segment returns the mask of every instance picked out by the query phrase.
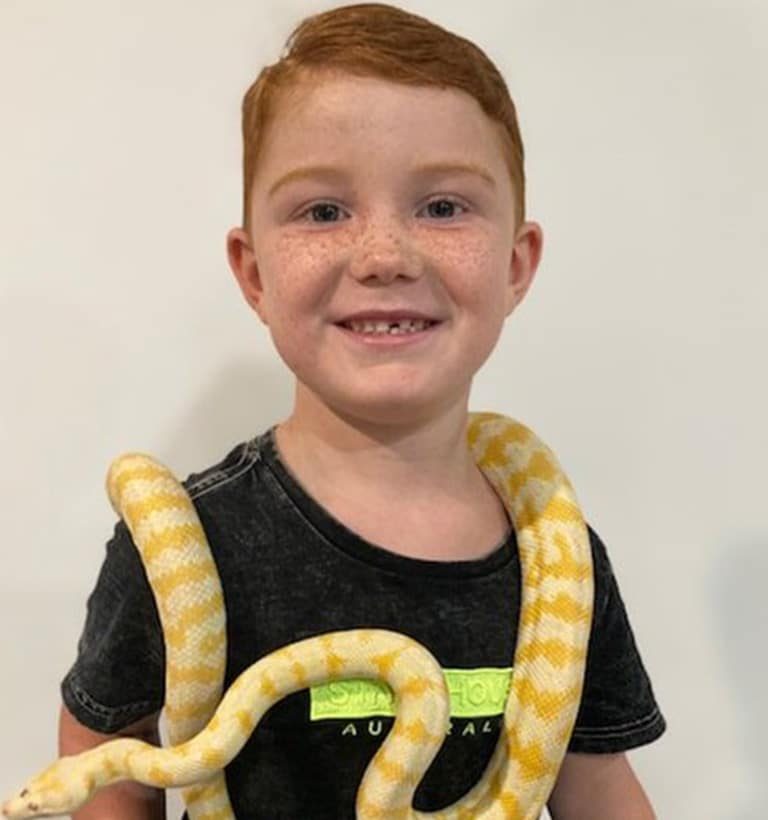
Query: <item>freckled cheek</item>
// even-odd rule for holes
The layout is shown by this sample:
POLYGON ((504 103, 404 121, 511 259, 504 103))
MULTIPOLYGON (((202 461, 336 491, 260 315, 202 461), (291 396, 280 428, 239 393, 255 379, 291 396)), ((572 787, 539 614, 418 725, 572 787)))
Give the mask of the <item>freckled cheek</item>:
POLYGON ((328 273, 333 267, 335 257, 333 248, 329 247, 327 242, 319 241, 315 238, 303 240, 298 237, 279 241, 265 257, 268 272, 265 278, 265 288, 269 288, 274 299, 288 312, 300 311, 308 306, 315 306, 329 295, 328 273))
POLYGON ((454 273, 450 281, 455 293, 455 299, 466 307, 486 313, 489 311, 503 315, 503 295, 506 273, 500 252, 483 243, 466 242, 457 245, 449 254, 444 254, 443 259, 454 273))

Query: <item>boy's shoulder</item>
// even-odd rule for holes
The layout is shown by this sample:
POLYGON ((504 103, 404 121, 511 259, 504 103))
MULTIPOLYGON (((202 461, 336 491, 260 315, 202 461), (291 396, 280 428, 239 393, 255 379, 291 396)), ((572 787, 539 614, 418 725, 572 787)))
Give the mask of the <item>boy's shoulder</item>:
POLYGON ((248 473, 261 458, 264 448, 270 438, 270 431, 268 430, 236 445, 219 461, 200 470, 190 473, 188 477, 181 482, 191 498, 195 500, 225 487, 248 473))

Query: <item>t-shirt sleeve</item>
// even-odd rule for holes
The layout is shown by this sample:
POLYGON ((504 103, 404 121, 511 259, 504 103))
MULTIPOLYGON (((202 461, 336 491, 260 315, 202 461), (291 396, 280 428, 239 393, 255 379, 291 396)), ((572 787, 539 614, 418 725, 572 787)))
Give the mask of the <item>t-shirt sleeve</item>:
POLYGON ((106 554, 95 587, 88 600, 85 624, 79 641, 76 660, 61 684, 62 698, 68 709, 79 722, 94 731, 109 734, 115 733, 141 718, 159 711, 163 703, 165 654, 158 614, 141 560, 127 528, 123 522, 119 522, 106 548, 106 554))
POLYGON ((666 730, 666 724, 655 698, 649 677, 641 659, 605 546, 597 534, 590 528, 589 532, 594 566, 595 586, 595 602, 582 700, 568 751, 584 753, 617 753, 646 744, 658 738, 666 730))

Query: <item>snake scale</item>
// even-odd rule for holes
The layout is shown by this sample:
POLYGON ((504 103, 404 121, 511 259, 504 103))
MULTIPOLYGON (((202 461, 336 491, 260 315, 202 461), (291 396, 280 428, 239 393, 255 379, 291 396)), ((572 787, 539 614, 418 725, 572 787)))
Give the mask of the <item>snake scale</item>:
POLYGON ((523 581, 514 669, 497 746, 482 778, 458 803, 427 814, 412 809, 413 793, 446 736, 449 720, 447 688, 440 667, 428 651, 404 635, 382 630, 354 630, 323 634, 286 646, 259 660, 240 675, 221 698, 225 670, 226 628, 222 594, 216 569, 192 501, 170 472, 147 456, 132 454, 116 459, 109 470, 108 490, 113 506, 129 527, 143 560, 157 602, 166 644, 166 720, 169 744, 165 749, 129 738, 114 740, 75 756, 61 758, 35 777, 2 807, 6 819, 68 814, 86 802, 98 789, 125 778, 160 787, 182 787, 191 820, 233 820, 222 769, 237 754, 269 707, 290 693, 321 683, 348 678, 371 678, 385 681, 395 693, 397 709, 394 725, 368 767, 358 790, 356 809, 358 820, 480 819, 531 820, 538 817, 552 789, 574 725, 581 695, 593 606, 592 562, 587 528, 571 486, 552 452, 530 429, 508 417, 491 413, 470 413, 466 439, 477 464, 502 499, 516 531, 523 581))

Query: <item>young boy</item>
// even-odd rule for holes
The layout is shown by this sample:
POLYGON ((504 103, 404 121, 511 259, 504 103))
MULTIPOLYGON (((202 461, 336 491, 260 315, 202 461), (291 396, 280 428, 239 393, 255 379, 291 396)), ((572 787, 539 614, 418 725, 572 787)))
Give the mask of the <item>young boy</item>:
MULTIPOLYGON (((471 382, 532 283, 542 248, 541 228, 525 219, 523 152, 513 104, 499 71, 475 45, 409 13, 377 3, 335 9, 303 21, 280 61, 264 70, 244 98, 244 219, 228 236, 229 261, 246 299, 270 331, 275 347, 297 379, 291 416, 187 482, 216 558, 228 607, 228 684, 253 662, 279 646, 328 631, 368 626, 404 631, 429 648, 444 668, 467 670, 476 692, 483 690, 487 668, 509 669, 514 652, 521 583, 515 536, 501 502, 474 463, 464 438, 471 382)), ((660 736, 665 726, 638 653, 604 546, 590 529, 597 593, 580 716, 549 804, 553 819, 651 818, 654 814, 623 753, 660 736)), ((129 534, 118 525, 92 597, 77 660, 62 685, 61 753, 72 754, 117 734, 155 738, 163 693, 164 652, 155 607, 129 534)), ((227 770, 230 798, 237 818, 352 818, 357 784, 392 720, 345 708, 359 694, 340 685, 330 717, 312 713, 309 692, 289 696, 271 710, 227 770)), ((481 696, 475 717, 454 717, 450 734, 416 794, 415 808, 430 812, 456 801, 480 778, 498 737, 501 709, 481 696)), ((79 820, 164 817, 162 795, 131 783, 108 788, 74 816, 79 820)))

